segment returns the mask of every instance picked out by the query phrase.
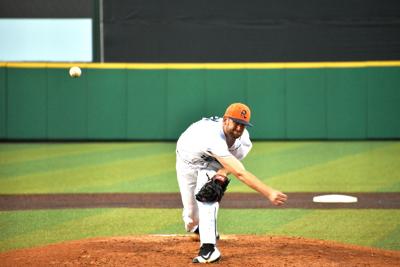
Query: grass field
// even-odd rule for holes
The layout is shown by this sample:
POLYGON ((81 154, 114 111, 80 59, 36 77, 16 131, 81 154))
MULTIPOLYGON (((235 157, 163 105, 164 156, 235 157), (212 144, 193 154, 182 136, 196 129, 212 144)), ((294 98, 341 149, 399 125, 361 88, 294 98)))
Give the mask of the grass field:
MULTIPOLYGON (((118 143, 0 144, 0 194, 51 193, 141 192, 178 192, 174 169, 175 155, 175 143, 128 142, 118 143)), ((264 182, 285 192, 400 192, 400 142, 255 142, 253 150, 244 162, 248 169, 260 177, 264 182)), ((118 236, 154 233, 184 233, 179 209, 77 209, 0 212, 0 251, 91 237, 118 236)), ((388 249, 400 250, 400 210, 317 210, 299 209, 237 210, 221 209, 219 217, 219 228, 222 234, 261 234, 309 237, 388 249)), ((228 192, 252 192, 247 187, 234 179, 228 192)))

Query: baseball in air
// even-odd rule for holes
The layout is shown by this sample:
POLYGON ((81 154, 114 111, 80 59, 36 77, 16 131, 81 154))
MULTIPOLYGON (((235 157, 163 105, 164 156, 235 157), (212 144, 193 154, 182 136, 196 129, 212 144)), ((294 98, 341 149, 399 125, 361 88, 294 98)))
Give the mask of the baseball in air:
POLYGON ((78 66, 74 66, 70 68, 69 73, 72 78, 76 78, 81 76, 82 72, 80 68, 78 66))

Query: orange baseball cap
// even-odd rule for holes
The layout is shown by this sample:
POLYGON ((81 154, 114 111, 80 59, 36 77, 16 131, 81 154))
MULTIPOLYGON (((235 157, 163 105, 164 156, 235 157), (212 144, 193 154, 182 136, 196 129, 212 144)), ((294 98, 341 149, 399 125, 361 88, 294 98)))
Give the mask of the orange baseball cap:
POLYGON ((246 105, 242 103, 232 103, 226 110, 224 117, 228 117, 232 119, 234 121, 241 124, 248 126, 254 126, 250 123, 251 113, 250 108, 246 105))

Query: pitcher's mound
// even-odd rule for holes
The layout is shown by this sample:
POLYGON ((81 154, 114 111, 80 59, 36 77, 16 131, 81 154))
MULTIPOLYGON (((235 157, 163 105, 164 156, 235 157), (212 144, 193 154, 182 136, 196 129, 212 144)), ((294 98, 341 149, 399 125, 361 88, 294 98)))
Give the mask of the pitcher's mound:
MULTIPOLYGON (((0 266, 6 266, 186 266, 191 265, 192 258, 198 254, 199 243, 192 240, 191 236, 175 235, 151 235, 147 236, 135 236, 81 240, 35 248, 14 250, 0 254, 0 266)), ((400 251, 388 251, 364 247, 340 244, 333 242, 307 239, 303 238, 258 236, 231 235, 223 236, 218 245, 223 257, 216 265, 227 266, 244 266, 248 267, 255 266, 350 266, 398 266, 400 262, 400 251)))

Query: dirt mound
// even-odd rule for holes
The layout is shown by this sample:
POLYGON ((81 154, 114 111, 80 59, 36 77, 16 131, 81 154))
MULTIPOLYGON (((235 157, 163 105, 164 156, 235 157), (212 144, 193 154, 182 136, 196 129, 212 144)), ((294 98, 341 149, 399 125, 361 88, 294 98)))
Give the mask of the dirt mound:
MULTIPOLYGON (((191 236, 184 236, 150 235, 151 236, 137 236, 89 239, 57 244, 34 248, 9 251, 0 254, 0 266, 6 266, 186 266, 191 265, 191 260, 197 254, 199 243, 194 241, 191 236)), ((308 266, 400 266, 400 251, 389 251, 349 245, 340 244, 333 242, 300 238, 238 235, 226 235, 219 241, 218 246, 222 254, 222 260, 215 265, 226 266, 308 266)))

